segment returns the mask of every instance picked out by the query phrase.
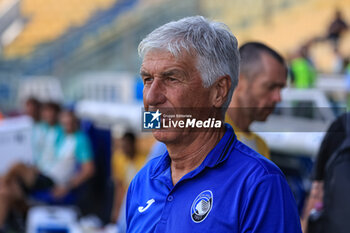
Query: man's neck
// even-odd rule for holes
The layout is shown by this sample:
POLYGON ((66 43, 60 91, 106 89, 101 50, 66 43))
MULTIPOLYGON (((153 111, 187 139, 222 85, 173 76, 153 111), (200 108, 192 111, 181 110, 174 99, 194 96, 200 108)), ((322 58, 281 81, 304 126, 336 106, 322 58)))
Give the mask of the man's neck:
POLYGON ((244 115, 242 115, 236 114, 237 110, 235 110, 233 114, 229 115, 230 118, 236 127, 243 132, 250 132, 250 131, 249 127, 252 122, 248 117, 244 117, 244 115))
POLYGON ((233 100, 227 112, 228 115, 236 127, 240 130, 244 132, 250 132, 250 128, 249 130, 250 125, 253 121, 250 116, 245 112, 250 110, 248 109, 244 109, 240 110, 240 108, 242 108, 236 99, 233 99, 233 100))
POLYGON ((225 132, 224 126, 221 130, 217 130, 200 133, 198 133, 198 136, 188 144, 176 143, 178 144, 167 144, 167 148, 171 159, 171 170, 172 180, 174 185, 186 174, 198 167, 204 160, 208 154, 215 146, 220 140, 223 136, 225 132))
POLYGON ((129 159, 133 160, 136 156, 136 150, 133 149, 131 150, 127 153, 125 153, 129 159))

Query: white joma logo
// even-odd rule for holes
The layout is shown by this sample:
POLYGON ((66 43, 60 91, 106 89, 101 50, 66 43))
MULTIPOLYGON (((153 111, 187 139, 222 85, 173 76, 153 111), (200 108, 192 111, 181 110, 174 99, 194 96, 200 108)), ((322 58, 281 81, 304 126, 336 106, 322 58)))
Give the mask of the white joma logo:
POLYGON ((151 199, 147 201, 146 204, 147 204, 146 207, 139 206, 138 209, 139 212, 141 213, 147 210, 155 201, 154 199, 151 199))

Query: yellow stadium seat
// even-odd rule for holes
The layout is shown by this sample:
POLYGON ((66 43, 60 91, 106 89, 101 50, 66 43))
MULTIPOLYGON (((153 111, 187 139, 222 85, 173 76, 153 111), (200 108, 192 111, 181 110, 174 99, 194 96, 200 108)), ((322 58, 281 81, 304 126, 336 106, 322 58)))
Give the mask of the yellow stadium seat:
POLYGON ((21 5, 21 12, 24 18, 28 18, 28 22, 23 30, 15 40, 4 48, 4 56, 10 58, 25 56, 34 51, 36 47, 42 43, 53 41, 61 36, 65 33, 72 27, 77 27, 82 25, 87 22, 92 15, 100 10, 105 10, 112 6, 117 0, 36 0, 22 0, 21 5))

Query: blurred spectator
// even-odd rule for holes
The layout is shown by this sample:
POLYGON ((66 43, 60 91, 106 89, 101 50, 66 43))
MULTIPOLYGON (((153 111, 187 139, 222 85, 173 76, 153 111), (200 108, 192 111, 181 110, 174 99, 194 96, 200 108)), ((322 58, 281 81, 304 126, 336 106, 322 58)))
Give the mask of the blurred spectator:
POLYGON ((135 135, 130 132, 126 132, 116 146, 117 147, 113 155, 112 162, 113 177, 115 182, 115 193, 114 206, 112 216, 112 220, 115 221, 118 219, 122 203, 127 189, 131 181, 137 173, 142 167, 146 161, 146 154, 140 153, 137 148, 137 140, 135 135))
POLYGON ((32 118, 33 122, 32 133, 32 148, 33 158, 38 158, 41 150, 42 144, 45 139, 44 131, 43 128, 44 128, 43 124, 40 120, 41 104, 36 98, 31 97, 26 100, 25 107, 25 113, 32 118))
POLYGON ((340 10, 336 10, 335 13, 334 19, 329 26, 328 31, 327 39, 329 39, 334 47, 334 49, 338 49, 339 43, 339 41, 342 35, 348 28, 348 26, 344 19, 340 10))
POLYGON ((41 104, 36 98, 32 97, 31 97, 27 99, 25 105, 25 113, 33 119, 34 123, 38 123, 40 120, 40 116, 41 104))
POLYGON ((79 130, 78 121, 73 112, 69 111, 64 111, 61 116, 61 123, 64 129, 64 134, 62 138, 56 146, 56 153, 55 157, 51 158, 51 169, 46 174, 53 178, 55 185, 53 192, 53 196, 58 199, 63 197, 73 189, 78 187, 93 175, 94 171, 94 167, 92 159, 92 151, 90 142, 86 135, 79 130))
POLYGON ((59 116, 61 109, 60 105, 54 102, 48 102, 43 104, 41 111, 41 118, 43 123, 39 126, 40 136, 38 148, 39 148, 37 154, 34 154, 34 163, 40 170, 44 172, 51 169, 47 166, 47 158, 52 158, 55 154, 55 149, 57 144, 63 135, 63 130, 59 122, 59 116))
POLYGON ((239 83, 235 90, 228 110, 226 116, 226 121, 232 125, 238 138, 244 143, 266 157, 270 159, 270 152, 268 147, 263 139, 249 129, 250 125, 255 121, 265 121, 272 112, 275 106, 281 99, 280 90, 286 85, 287 77, 287 68, 283 58, 275 51, 269 47, 261 43, 255 42, 252 42, 242 45, 239 50, 241 57, 239 83))
POLYGON ((316 71, 312 62, 309 55, 309 49, 312 43, 308 43, 303 46, 300 49, 294 56, 291 60, 290 63, 291 74, 292 80, 293 83, 296 88, 310 88, 314 87, 316 79, 316 71))
POLYGON ((313 180, 311 190, 303 212, 302 218, 302 222, 303 232, 306 232, 307 227, 307 223, 310 213, 312 209, 316 209, 320 210, 323 206, 324 184, 326 165, 329 160, 333 154, 337 151, 345 139, 346 137, 346 131, 345 133, 346 125, 343 123, 346 123, 347 114, 343 114, 334 121, 330 126, 322 142, 317 155, 312 178, 313 180))
POLYGON ((58 105, 51 103, 44 105, 43 117, 48 123, 47 129, 46 140, 44 147, 52 146, 54 148, 43 150, 36 167, 27 165, 21 163, 14 165, 2 179, 0 185, 0 230, 4 225, 8 212, 17 208, 16 204, 25 202, 27 196, 29 195, 42 201, 59 204, 64 203, 71 200, 71 191, 80 186, 92 176, 94 172, 94 166, 92 160, 92 156, 91 147, 87 137, 83 133, 78 130, 78 122, 75 116, 72 112, 68 111, 63 112, 61 116, 61 121, 64 131, 59 133, 57 122, 58 105))

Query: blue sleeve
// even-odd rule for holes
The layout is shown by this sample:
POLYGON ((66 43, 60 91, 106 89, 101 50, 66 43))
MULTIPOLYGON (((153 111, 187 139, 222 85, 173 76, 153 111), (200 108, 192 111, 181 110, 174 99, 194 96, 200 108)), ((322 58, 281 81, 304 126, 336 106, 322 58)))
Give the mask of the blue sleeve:
POLYGON ((261 177, 251 188, 244 204, 243 211, 241 214, 241 228, 240 232, 268 233, 301 233, 300 219, 298 213, 294 198, 284 177, 278 174, 272 174, 261 177))
POLYGON ((76 155, 77 161, 80 163, 84 163, 88 162, 92 160, 92 150, 90 141, 84 133, 81 133, 79 132, 77 140, 76 155))

